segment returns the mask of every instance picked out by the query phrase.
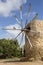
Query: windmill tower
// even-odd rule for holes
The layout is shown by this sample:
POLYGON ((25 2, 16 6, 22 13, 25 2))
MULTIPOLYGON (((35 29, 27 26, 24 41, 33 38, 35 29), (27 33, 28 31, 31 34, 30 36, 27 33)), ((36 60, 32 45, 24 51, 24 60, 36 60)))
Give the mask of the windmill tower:
MULTIPOLYGON (((31 6, 31 4, 29 4, 27 16, 26 14, 26 20, 25 27, 23 27, 22 22, 23 22, 22 19, 22 6, 20 6, 20 18, 21 18, 19 23, 19 21, 16 15, 14 15, 14 19, 15 18, 17 23, 21 26, 21 29, 16 29, 15 27, 11 28, 13 29, 9 28, 4 27, 6 28, 2 28, 2 30, 20 30, 21 31, 15 38, 15 39, 21 34, 22 34, 21 43, 20 44, 21 46, 23 39, 24 34, 25 36, 25 57, 26 55, 28 61, 29 58, 33 58, 32 57, 36 59, 37 58, 39 58, 43 56, 43 43, 42 45, 43 41, 43 21, 38 20, 34 20, 37 18, 38 14, 36 13, 32 20, 31 20, 29 24, 28 22, 28 18, 30 14, 31 6)), ((26 60, 26 59, 25 58, 25 60, 26 60)))
POLYGON ((28 35, 28 36, 31 42, 33 47, 30 49, 30 44, 29 46, 28 39, 26 37, 25 40, 26 38, 25 43, 25 57, 26 55, 27 59, 32 58, 37 59, 41 59, 43 56, 43 20, 34 20, 32 21, 26 25, 27 26, 25 27, 30 29, 30 31, 25 33, 28 35))

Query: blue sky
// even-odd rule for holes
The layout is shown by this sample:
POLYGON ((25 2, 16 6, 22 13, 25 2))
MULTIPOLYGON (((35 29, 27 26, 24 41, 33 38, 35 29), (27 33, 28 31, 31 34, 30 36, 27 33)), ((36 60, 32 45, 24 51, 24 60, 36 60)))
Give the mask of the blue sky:
MULTIPOLYGON (((38 13, 38 19, 43 20, 43 0, 25 0, 22 2, 22 0, 0 0, 0 28, 8 26, 10 26, 10 27, 14 25, 14 27, 16 23, 17 25, 15 18, 13 16, 15 13, 18 18, 20 21, 20 15, 19 11, 20 13, 19 8, 21 4, 21 2, 23 3, 22 5, 23 9, 22 7, 23 17, 23 26, 25 24, 26 16, 25 14, 27 13, 27 9, 30 2, 32 6, 32 7, 29 18, 28 17, 29 22, 33 17, 35 13, 38 13)), ((14 33, 15 31, 14 32, 10 31, 6 31, 0 30, 0 38, 14 38, 16 33, 14 33)), ((18 25, 15 26, 20 27, 18 25)), ((16 32, 17 32, 17 31, 16 30, 16 32)))

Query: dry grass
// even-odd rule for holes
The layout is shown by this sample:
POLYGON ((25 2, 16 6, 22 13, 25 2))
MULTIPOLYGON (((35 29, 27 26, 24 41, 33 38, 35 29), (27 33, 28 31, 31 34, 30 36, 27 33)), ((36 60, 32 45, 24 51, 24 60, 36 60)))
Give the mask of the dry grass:
POLYGON ((20 61, 16 61, 9 59, 11 60, 6 59, 8 60, 0 60, 0 65, 43 65, 43 62, 42 61, 38 61, 30 62, 20 62, 22 61, 18 62, 20 61))

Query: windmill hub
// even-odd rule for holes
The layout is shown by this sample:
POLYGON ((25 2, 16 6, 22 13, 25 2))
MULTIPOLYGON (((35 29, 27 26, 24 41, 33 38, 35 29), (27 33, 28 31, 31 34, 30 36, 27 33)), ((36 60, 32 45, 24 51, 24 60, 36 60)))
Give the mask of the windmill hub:
POLYGON ((24 28, 20 30, 23 32, 29 32, 30 30, 30 28, 24 28))

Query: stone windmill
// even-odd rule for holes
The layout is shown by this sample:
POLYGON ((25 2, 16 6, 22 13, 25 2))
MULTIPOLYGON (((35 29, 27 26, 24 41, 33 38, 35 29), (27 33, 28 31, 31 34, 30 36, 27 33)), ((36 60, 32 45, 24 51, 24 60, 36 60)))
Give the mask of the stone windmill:
POLYGON ((30 28, 30 31, 28 32, 26 32, 31 42, 33 47, 30 49, 30 44, 29 46, 28 41, 26 37, 25 44, 25 54, 27 58, 27 59, 32 58, 34 58, 36 61, 36 59, 40 59, 43 58, 43 20, 35 20, 31 21, 31 22, 27 24, 26 28, 30 28), (33 31, 35 32, 32 32, 33 31))
MULTIPOLYGON (((22 21, 22 6, 20 6, 20 19, 21 17, 20 23, 16 15, 13 17, 15 18, 17 23, 21 26, 21 29, 16 29, 14 26, 13 29, 9 28, 2 28, 2 30, 20 30, 21 31, 16 37, 16 38, 22 33, 21 43, 23 41, 23 37, 25 34, 25 57, 26 55, 28 61, 29 58, 35 58, 35 59, 43 57, 43 21, 39 20, 34 20, 37 18, 38 14, 36 13, 34 17, 30 22, 29 24, 28 21, 28 17, 30 13, 31 8, 31 4, 29 4, 28 11, 26 18, 25 28, 24 26, 23 28, 22 21)), ((26 60, 26 59, 25 58, 25 60, 26 60)))

